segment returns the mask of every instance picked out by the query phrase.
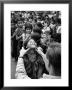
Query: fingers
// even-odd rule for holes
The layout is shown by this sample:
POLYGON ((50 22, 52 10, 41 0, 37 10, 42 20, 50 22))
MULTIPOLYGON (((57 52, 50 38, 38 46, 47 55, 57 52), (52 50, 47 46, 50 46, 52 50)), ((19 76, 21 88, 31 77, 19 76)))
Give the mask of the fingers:
POLYGON ((43 51, 44 50, 40 47, 38 47, 37 49, 41 54, 43 51))

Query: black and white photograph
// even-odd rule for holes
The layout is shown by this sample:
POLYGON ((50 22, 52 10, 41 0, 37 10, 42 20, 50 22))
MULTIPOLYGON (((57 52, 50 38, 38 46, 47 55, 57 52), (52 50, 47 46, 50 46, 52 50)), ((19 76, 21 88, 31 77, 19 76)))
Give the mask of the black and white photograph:
POLYGON ((4 85, 7 86, 59 86, 68 85, 68 28, 69 21, 68 18, 68 11, 69 5, 67 4, 5 4, 4 7, 4 85))
POLYGON ((59 11, 11 11, 11 79, 25 79, 27 78, 32 79, 60 79, 61 77, 61 12, 59 11))

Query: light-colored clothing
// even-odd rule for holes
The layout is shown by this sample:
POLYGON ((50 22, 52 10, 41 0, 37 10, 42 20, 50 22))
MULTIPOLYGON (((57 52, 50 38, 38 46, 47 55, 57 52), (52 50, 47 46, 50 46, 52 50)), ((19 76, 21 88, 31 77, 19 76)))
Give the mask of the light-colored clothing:
POLYGON ((24 66, 23 59, 22 58, 18 58, 17 66, 16 67, 16 71, 15 78, 18 79, 31 79, 27 76, 24 66))

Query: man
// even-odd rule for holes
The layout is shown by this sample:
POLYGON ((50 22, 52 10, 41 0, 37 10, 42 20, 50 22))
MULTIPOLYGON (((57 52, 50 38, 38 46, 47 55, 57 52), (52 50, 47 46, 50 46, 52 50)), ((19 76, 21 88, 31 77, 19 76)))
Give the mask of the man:
POLYGON ((23 33, 23 22, 22 21, 18 21, 18 27, 17 28, 11 37, 11 40, 12 38, 14 42, 13 45, 14 43, 13 47, 13 51, 16 62, 17 60, 18 55, 19 53, 20 48, 21 50, 22 44, 22 39, 20 37, 23 33))
MULTIPOLYGON (((60 45, 56 43, 56 44, 49 45, 51 46, 49 47, 47 52, 46 55, 42 52, 40 46, 37 50, 39 54, 40 53, 43 58, 43 60, 45 64, 46 69, 49 73, 49 75, 47 74, 43 74, 43 76, 39 78, 42 79, 60 79, 61 77, 61 49, 60 45)), ((28 76, 25 69, 22 57, 23 57, 23 55, 28 51, 23 48, 22 49, 20 52, 20 56, 19 56, 17 65, 16 70, 16 74, 15 75, 17 79, 24 79, 29 78, 30 79, 30 77, 28 77, 28 76)))

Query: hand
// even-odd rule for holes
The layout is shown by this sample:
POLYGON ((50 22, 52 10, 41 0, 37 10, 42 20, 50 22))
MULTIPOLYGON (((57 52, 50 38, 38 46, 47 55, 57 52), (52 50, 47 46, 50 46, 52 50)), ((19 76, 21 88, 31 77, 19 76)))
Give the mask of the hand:
POLYGON ((20 51, 20 56, 18 57, 23 57, 23 55, 30 49, 25 50, 22 46, 22 49, 20 51))
POLYGON ((43 51, 41 47, 38 47, 37 50, 39 54, 43 55, 45 53, 41 52, 43 51))
POLYGON ((48 64, 48 59, 47 59, 45 54, 42 52, 42 48, 40 47, 38 47, 37 50, 38 52, 42 57, 45 64, 48 64))

